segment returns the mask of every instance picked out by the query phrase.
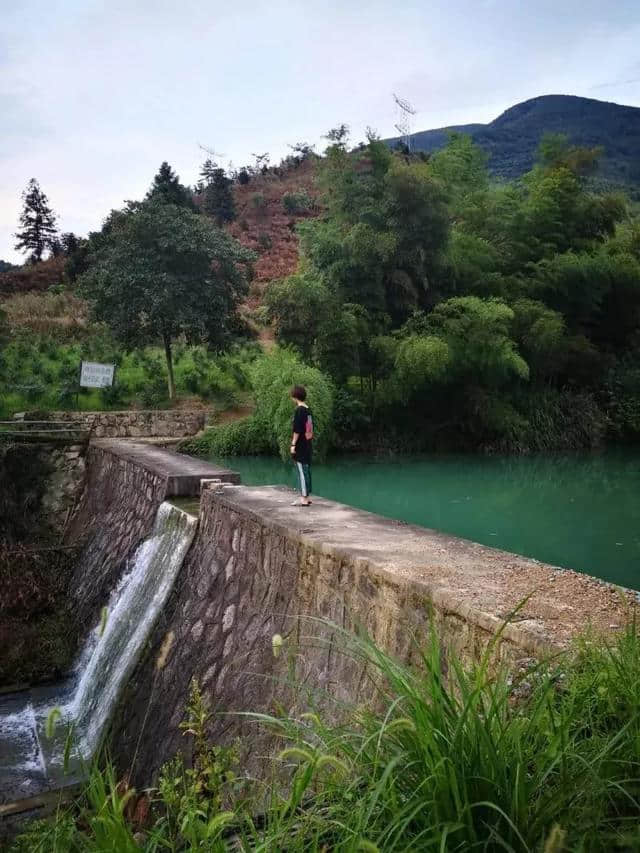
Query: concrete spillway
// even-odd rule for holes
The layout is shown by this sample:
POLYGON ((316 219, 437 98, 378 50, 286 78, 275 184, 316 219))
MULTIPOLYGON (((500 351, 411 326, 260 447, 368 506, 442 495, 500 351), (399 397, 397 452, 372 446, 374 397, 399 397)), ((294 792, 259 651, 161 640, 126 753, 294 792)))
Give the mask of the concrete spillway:
POLYGON ((160 505, 152 533, 139 547, 111 596, 98 624, 90 634, 78 658, 73 674, 67 682, 4 697, 0 702, 0 816, 3 804, 31 798, 80 778, 87 764, 94 755, 124 685, 130 676, 159 613, 164 606, 195 533, 197 519, 165 501, 160 505))

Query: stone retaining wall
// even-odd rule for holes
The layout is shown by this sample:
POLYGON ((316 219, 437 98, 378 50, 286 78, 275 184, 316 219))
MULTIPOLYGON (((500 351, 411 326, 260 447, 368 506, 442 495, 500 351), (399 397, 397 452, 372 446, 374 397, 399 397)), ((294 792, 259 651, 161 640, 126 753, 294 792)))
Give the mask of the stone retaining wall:
POLYGON ((86 444, 41 446, 42 450, 46 455, 51 472, 47 478, 47 484, 42 500, 42 507, 46 517, 55 529, 59 531, 62 537, 69 522, 72 513, 77 506, 84 489, 86 464, 85 459, 87 448, 86 444))
MULTIPOLYGON (((404 660, 411 660, 434 627, 445 651, 467 661, 478 661, 493 642, 493 660, 511 662, 563 646, 591 619, 597 631, 624 622, 624 608, 619 598, 593 579, 431 531, 392 521, 327 501, 315 501, 312 509, 292 509, 290 491, 274 488, 227 487, 204 491, 201 498, 200 525, 169 605, 159 620, 145 660, 137 667, 113 726, 113 751, 123 770, 130 770, 131 755, 138 756, 132 779, 137 785, 148 784, 165 760, 186 747, 180 727, 192 677, 198 678, 210 707, 224 712, 290 710, 305 704, 307 691, 354 703, 370 701, 371 684, 367 667, 342 653, 340 635, 318 620, 328 620, 348 632, 363 626, 381 648, 404 660), (281 655, 276 659, 271 648, 274 633, 286 638, 281 655), (505 629, 502 623, 533 593, 505 629), (291 674, 298 686, 294 693, 289 686, 291 674)), ((244 734, 250 749, 245 765, 258 772, 271 746, 258 727, 239 716, 216 716, 211 734, 219 742, 244 734)))
POLYGON ((62 536, 73 511, 84 488, 86 443, 76 443, 60 441, 49 442, 45 439, 34 441, 21 441, 19 434, 15 439, 0 448, 3 452, 0 468, 0 503, 3 507, 3 518, 0 524, 0 540, 4 529, 8 541, 48 542, 62 536), (23 533, 19 530, 12 530, 16 522, 20 528, 30 528, 23 533))
POLYGON ((129 410, 114 412, 60 412, 50 413, 49 418, 58 421, 72 421, 83 425, 92 430, 92 435, 97 438, 108 437, 130 438, 153 437, 162 437, 181 438, 195 435, 204 428, 206 412, 198 410, 147 410, 143 411, 129 410))
POLYGON ((98 611, 108 599, 109 594, 121 572, 127 559, 150 532, 159 506, 166 494, 167 478, 117 455, 107 449, 91 444, 87 456, 87 475, 84 489, 66 533, 66 543, 82 545, 82 551, 72 580, 71 589, 77 603, 81 624, 89 627, 93 625, 98 611))

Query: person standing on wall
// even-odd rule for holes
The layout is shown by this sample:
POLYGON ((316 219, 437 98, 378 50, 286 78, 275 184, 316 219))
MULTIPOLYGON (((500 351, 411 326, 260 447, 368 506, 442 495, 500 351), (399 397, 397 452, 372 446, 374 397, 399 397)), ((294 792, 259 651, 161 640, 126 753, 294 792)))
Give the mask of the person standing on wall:
POLYGON ((313 424, 311 411, 306 402, 306 388, 297 385, 291 391, 291 397, 296 406, 293 418, 293 431, 290 451, 299 479, 299 485, 301 493, 301 499, 293 504, 299 506, 307 506, 311 505, 310 497, 312 488, 311 475, 313 424))

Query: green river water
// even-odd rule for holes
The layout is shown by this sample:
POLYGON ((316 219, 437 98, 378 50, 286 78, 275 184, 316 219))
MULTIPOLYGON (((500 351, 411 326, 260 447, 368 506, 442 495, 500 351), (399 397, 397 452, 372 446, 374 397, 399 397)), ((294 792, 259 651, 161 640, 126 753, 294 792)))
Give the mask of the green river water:
MULTIPOLYGON (((523 457, 491 457, 452 455, 380 458, 357 456, 335 458, 313 467, 314 493, 382 515, 443 531, 560 566, 576 569, 618 584, 640 590, 640 449, 608 451, 600 454, 523 457)), ((273 458, 257 457, 212 458, 240 472, 243 483, 251 485, 277 484, 296 485, 293 467, 273 458)))

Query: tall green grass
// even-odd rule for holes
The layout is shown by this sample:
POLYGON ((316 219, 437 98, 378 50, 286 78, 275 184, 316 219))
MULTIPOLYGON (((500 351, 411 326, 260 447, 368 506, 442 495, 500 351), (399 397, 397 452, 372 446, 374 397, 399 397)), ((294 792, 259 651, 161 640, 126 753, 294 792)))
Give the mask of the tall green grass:
MULTIPOLYGON (((491 650, 480 664, 470 669, 446 655, 435 637, 419 654, 418 666, 409 667, 392 659, 367 639, 343 635, 345 651, 367 666, 376 691, 362 707, 339 708, 326 696, 316 709, 291 717, 254 715, 255 720, 272 732, 280 746, 271 784, 240 794, 237 779, 217 753, 208 760, 202 739, 196 751, 196 771, 190 776, 179 763, 165 771, 151 821, 136 841, 139 850, 220 850, 354 853, 358 851, 555 851, 640 851, 640 638, 635 622, 610 643, 586 639, 555 660, 527 664, 515 677, 505 669, 494 670, 491 650), (217 775, 206 775, 212 759, 218 766, 217 775), (166 792, 185 789, 177 800, 166 792)), ((129 850, 126 831, 133 832, 117 799, 117 785, 111 767, 91 783, 73 831, 69 831, 68 814, 57 817, 64 843, 55 851, 129 850), (101 814, 117 824, 111 828, 93 821, 101 814), (111 838, 119 839, 120 847, 109 846, 111 838)), ((200 734, 206 727, 206 717, 200 713, 200 734)), ((187 727, 198 744, 198 731, 187 727)))

